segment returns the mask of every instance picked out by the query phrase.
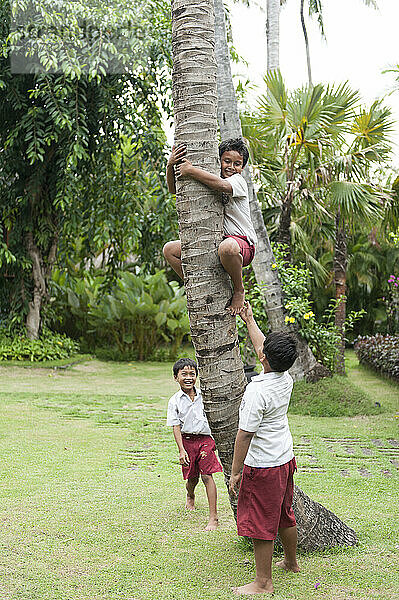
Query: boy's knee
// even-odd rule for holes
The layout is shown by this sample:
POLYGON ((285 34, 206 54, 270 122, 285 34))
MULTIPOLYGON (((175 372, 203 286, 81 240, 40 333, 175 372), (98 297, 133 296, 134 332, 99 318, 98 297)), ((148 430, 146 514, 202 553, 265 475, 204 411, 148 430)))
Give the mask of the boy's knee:
POLYGON ((237 255, 240 253, 240 249, 239 245, 235 240, 230 238, 227 238, 221 242, 219 246, 218 251, 219 257, 224 256, 232 256, 237 255))
POLYGON ((201 478, 203 483, 206 485, 213 479, 212 475, 202 474, 201 473, 201 478))
POLYGON ((199 480, 199 476, 195 476, 187 479, 187 485, 193 487, 194 487, 198 484, 199 480))
POLYGON ((168 241, 163 247, 163 254, 166 259, 170 256, 179 256, 181 253, 181 248, 180 241, 168 241))

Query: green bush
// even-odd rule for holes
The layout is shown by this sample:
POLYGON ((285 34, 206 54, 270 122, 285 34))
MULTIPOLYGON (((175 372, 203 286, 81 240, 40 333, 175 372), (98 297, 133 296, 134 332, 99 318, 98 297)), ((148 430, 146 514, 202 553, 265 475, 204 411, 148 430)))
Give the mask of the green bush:
POLYGON ((304 381, 299 381, 295 383, 289 409, 291 413, 319 417, 335 417, 379 414, 384 409, 375 405, 371 398, 364 392, 351 383, 347 378, 336 375, 332 377, 323 379, 315 383, 308 383, 304 381))
POLYGON ((355 340, 354 349, 360 363, 374 369, 379 372, 395 379, 399 381, 399 335, 387 335, 377 334, 374 336, 367 336, 359 337, 355 340))
MULTIPOLYGON (((287 314, 285 318, 286 323, 296 324, 301 334, 305 338, 317 361, 326 366, 333 373, 340 340, 340 333, 335 324, 335 312, 340 301, 335 299, 331 300, 328 307, 318 320, 312 309, 312 302, 310 292, 310 283, 312 275, 309 269, 302 262, 295 266, 286 260, 286 247, 281 244, 273 244, 273 251, 277 262, 271 267, 278 271, 284 295, 287 314)), ((351 312, 347 314, 345 324, 345 332, 352 330, 355 322, 361 318, 365 310, 351 312)))
POLYGON ((115 283, 108 293, 104 292, 105 278, 84 273, 81 278, 67 278, 64 273, 57 272, 55 276, 53 311, 66 326, 74 321, 75 334, 83 339, 89 349, 101 357, 116 360, 157 360, 161 358, 171 360, 176 356, 184 338, 190 332, 184 289, 175 282, 168 283, 164 272, 160 271, 153 275, 136 275, 127 271, 119 273, 115 283))
POLYGON ((16 335, 12 336, 4 332, 0 332, 0 362, 12 360, 38 362, 67 358, 76 354, 79 350, 79 345, 74 341, 62 334, 56 334, 47 330, 42 333, 42 338, 37 340, 31 340, 23 335, 16 335))

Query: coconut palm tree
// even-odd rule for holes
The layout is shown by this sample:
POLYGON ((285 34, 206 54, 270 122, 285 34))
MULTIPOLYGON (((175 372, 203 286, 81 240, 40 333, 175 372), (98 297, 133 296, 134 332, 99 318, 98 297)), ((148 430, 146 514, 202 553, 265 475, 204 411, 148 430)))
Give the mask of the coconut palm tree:
MULTIPOLYGON (((182 263, 192 338, 198 363, 205 409, 217 447, 227 481, 230 476, 234 443, 238 422, 238 409, 244 389, 245 379, 238 343, 235 319, 226 309, 231 296, 230 281, 218 258, 217 249, 222 239, 223 227, 223 206, 217 194, 190 178, 176 181, 176 201, 182 250, 182 263)), ((194 165, 215 173, 218 171, 217 145, 217 120, 216 65, 214 55, 214 25, 213 0, 172 0, 173 92, 175 127, 175 143, 187 143, 187 156, 194 165)))

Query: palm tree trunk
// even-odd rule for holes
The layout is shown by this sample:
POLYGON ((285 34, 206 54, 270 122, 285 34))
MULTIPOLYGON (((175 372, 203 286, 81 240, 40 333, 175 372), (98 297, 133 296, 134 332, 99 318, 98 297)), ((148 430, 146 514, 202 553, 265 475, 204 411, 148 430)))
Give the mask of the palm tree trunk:
POLYGON ((304 16, 304 0, 301 0, 300 7, 300 16, 301 22, 304 38, 306 51, 307 63, 308 76, 309 86, 313 88, 311 70, 310 55, 309 44, 307 32, 304 16))
POLYGON ((280 7, 280 0, 267 0, 267 18, 266 25, 267 47, 267 72, 279 69, 279 29, 280 7))
POLYGON ((337 305, 335 315, 335 324, 340 334, 340 341, 336 361, 336 372, 341 375, 345 375, 345 331, 346 309, 346 280, 347 258, 347 248, 345 224, 340 218, 339 214, 336 215, 336 235, 334 249, 334 255, 333 266, 337 305))
MULTIPOLYGON (((230 476, 234 444, 238 423, 238 411, 245 385, 245 378, 239 348, 235 320, 226 309, 231 296, 230 279, 218 260, 217 248, 222 239, 223 227, 223 206, 218 196, 209 189, 191 178, 176 181, 177 192, 176 197, 182 253, 182 262, 192 338, 198 363, 205 409, 218 450, 227 483, 230 476)), ((218 171, 217 147, 217 118, 216 65, 214 57, 214 23, 213 0, 172 0, 173 90, 176 143, 183 142, 187 144, 187 155, 194 165, 215 173, 218 171)))
POLYGON ((305 551, 318 551, 337 546, 354 546, 358 544, 357 536, 354 530, 349 527, 333 513, 317 502, 308 497, 300 488, 294 485, 293 509, 297 521, 298 537, 298 547, 305 551))
MULTIPOLYGON (((315 380, 326 375, 325 369, 316 360, 308 345, 292 326, 288 326, 285 322, 284 298, 277 271, 271 268, 275 261, 260 207, 249 168, 245 168, 243 174, 248 184, 250 208, 252 221, 258 238, 258 243, 254 260, 252 264, 257 282, 264 284, 264 301, 270 327, 272 331, 291 331, 297 335, 299 357, 290 372, 295 381, 308 376, 315 380)), ((221 140, 242 137, 242 132, 234 86, 232 78, 227 40, 223 0, 214 0, 215 20, 215 55, 217 64, 218 118, 221 140)))

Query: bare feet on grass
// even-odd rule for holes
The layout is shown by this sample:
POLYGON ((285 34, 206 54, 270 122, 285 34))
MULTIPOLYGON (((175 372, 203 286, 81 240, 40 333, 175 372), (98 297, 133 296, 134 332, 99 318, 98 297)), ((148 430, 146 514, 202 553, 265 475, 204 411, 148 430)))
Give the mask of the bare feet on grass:
POLYGON ((276 563, 276 566, 284 570, 289 571, 296 573, 300 572, 300 568, 297 562, 296 562, 292 564, 288 562, 285 559, 276 563))
POLYGON ((195 497, 193 494, 192 496, 188 494, 187 493, 185 508, 187 510, 194 510, 195 508, 195 497))
POLYGON ((255 581, 240 587, 233 588, 233 593, 237 595, 251 595, 262 594, 267 593, 272 594, 274 593, 274 589, 273 585, 272 580, 266 580, 262 583, 255 581))
POLYGON ((208 523, 206 527, 205 526, 205 531, 212 531, 217 529, 218 525, 218 519, 216 518, 210 518, 208 523))
POLYGON ((244 308, 245 298, 245 292, 244 290, 242 291, 234 291, 231 302, 230 306, 228 306, 228 309, 233 316, 235 316, 241 313, 241 312, 244 308))

